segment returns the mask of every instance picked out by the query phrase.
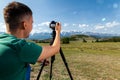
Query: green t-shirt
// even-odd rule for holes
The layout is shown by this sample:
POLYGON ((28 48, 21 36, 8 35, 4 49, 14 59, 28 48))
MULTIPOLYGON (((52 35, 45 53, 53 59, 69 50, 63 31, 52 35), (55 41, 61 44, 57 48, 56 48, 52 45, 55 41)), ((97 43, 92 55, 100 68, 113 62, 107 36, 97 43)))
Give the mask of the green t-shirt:
POLYGON ((35 64, 35 63, 40 55, 41 51, 42 51, 42 47, 37 45, 37 44, 31 42, 27 42, 23 39, 19 39, 12 35, 8 34, 4 33, 6 34, 0 34, 0 80, 25 80, 26 76, 25 78, 26 74, 27 64, 35 64))

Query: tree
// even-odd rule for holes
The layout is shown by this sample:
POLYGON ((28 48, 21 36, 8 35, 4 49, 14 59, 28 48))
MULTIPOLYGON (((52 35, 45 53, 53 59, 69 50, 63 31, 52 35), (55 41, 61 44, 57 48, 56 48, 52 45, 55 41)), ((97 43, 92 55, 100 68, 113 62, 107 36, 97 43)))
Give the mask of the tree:
POLYGON ((69 44, 70 43, 70 39, 68 37, 64 37, 63 39, 62 37, 62 43, 65 44, 69 44))
POLYGON ((99 42, 99 41, 98 37, 95 42, 99 42))
POLYGON ((87 42, 83 37, 83 42, 86 43, 87 42))

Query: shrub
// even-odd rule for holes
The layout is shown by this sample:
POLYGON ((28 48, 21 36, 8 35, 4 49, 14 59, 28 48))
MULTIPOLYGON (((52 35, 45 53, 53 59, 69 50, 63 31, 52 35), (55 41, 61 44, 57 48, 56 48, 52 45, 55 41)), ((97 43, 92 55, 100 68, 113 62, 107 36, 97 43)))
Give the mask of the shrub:
POLYGON ((70 39, 68 37, 64 37, 63 39, 62 37, 62 43, 65 44, 69 44, 70 43, 70 39))

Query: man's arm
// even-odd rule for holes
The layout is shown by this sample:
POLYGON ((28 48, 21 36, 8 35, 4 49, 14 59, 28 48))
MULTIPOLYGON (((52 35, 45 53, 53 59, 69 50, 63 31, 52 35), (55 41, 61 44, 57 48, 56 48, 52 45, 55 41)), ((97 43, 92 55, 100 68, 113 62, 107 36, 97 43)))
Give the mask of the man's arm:
POLYGON ((56 36, 54 41, 52 45, 50 46, 44 46, 42 52, 39 57, 37 61, 39 62, 40 61, 48 58, 54 55, 59 52, 60 46, 60 35, 61 27, 60 23, 57 23, 57 24, 55 28, 56 32, 56 36))

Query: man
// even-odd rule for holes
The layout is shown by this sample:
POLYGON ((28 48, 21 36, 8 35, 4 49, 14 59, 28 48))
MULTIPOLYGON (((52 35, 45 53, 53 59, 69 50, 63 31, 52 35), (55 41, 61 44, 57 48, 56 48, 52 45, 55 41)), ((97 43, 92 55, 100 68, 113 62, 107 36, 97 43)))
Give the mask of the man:
POLYGON ((56 36, 53 45, 49 46, 40 46, 34 43, 27 42, 22 38, 27 38, 32 29, 33 18, 32 17, 32 12, 30 8, 24 4, 23 4, 19 2, 10 2, 4 9, 4 16, 6 27, 6 33, 2 34, 0 34, 0 80, 26 80, 26 73, 28 64, 35 64, 36 62, 40 62, 40 61, 48 58, 55 54, 59 51, 60 47, 60 36, 61 26, 58 22, 55 28, 56 32, 56 36))

